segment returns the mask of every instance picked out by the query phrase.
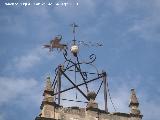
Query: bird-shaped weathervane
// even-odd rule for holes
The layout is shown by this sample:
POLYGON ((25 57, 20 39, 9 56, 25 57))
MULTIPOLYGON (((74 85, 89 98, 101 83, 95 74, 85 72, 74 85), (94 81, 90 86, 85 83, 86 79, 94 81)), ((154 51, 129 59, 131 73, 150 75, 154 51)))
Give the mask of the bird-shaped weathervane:
POLYGON ((62 35, 58 35, 53 39, 51 40, 49 44, 43 45, 44 48, 49 48, 49 51, 52 52, 54 48, 58 48, 56 49, 61 51, 67 49, 67 45, 65 44, 61 44, 60 42, 62 39, 62 35))
MULTIPOLYGON (((79 53, 79 46, 81 45, 89 47, 89 46, 93 47, 93 46, 97 47, 99 46, 103 46, 103 44, 101 43, 94 43, 90 41, 89 42, 83 41, 77 41, 75 37, 76 32, 76 28, 79 27, 79 26, 74 23, 70 25, 72 27, 73 31, 72 30, 73 34, 73 38, 72 43, 70 47, 71 52, 76 58, 78 51, 79 53)), ((52 40, 51 40, 49 44, 47 44, 43 45, 44 48, 48 48, 51 53, 53 50, 54 49, 58 49, 56 50, 63 51, 61 50, 67 51, 68 47, 68 44, 64 44, 60 43, 62 39, 62 35, 58 35, 52 40)))

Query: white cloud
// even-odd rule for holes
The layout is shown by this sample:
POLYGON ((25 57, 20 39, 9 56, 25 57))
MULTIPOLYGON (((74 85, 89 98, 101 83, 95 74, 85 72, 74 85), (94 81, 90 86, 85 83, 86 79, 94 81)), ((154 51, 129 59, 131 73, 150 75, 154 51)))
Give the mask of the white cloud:
MULTIPOLYGON (((112 88, 110 84, 109 87, 109 89, 111 97, 111 99, 110 101, 110 97, 108 92, 107 91, 108 97, 108 101, 107 99, 108 104, 108 108, 109 112, 115 112, 114 108, 115 107, 116 111, 117 112, 128 113, 129 111, 129 106, 128 108, 130 96, 130 91, 131 87, 125 84, 118 84, 120 85, 112 86, 112 88), (112 99, 113 105, 112 104, 111 101, 112 99), (112 106, 115 105, 114 106, 114 107, 112 106)), ((97 100, 99 104, 99 107, 102 109, 104 109, 104 103, 103 90, 103 86, 102 89, 99 96, 98 96, 97 100)), ((117 80, 115 79, 114 79, 115 81, 117 80)))
POLYGON ((5 120, 4 114, 0 113, 0 120, 5 120))
POLYGON ((159 14, 160 8, 160 4, 159 0, 148 0, 147 2, 142 0, 142 1, 137 0, 133 1, 125 0, 118 0, 120 1, 114 0, 112 4, 113 7, 112 7, 114 11, 118 12, 116 13, 121 13, 125 14, 129 21, 127 22, 131 23, 128 25, 129 29, 125 32, 124 30, 124 34, 127 35, 130 33, 133 34, 131 33, 135 34, 134 36, 142 38, 144 40, 152 42, 159 42, 160 32, 160 18, 159 14))
POLYGON ((6 12, 6 14, 1 16, 0 20, 1 24, 0 31, 2 33, 6 32, 8 34, 12 33, 20 35, 25 35, 26 33, 26 25, 23 18, 20 17, 16 15, 15 16, 13 15, 8 15, 6 12))
POLYGON ((144 116, 144 118, 143 116, 144 120, 153 120, 151 119, 155 120, 159 120, 160 116, 159 111, 160 113, 160 109, 158 103, 153 102, 155 101, 150 101, 150 102, 147 100, 145 99, 142 101, 143 103, 142 102, 143 106, 141 108, 141 112, 144 116))
POLYGON ((27 71, 37 65, 41 63, 42 61, 42 60, 46 59, 44 60, 50 59, 56 56, 56 54, 55 52, 53 57, 53 55, 47 55, 48 52, 45 48, 45 50, 42 48, 38 48, 40 47, 32 49, 28 51, 27 52, 27 53, 20 56, 18 56, 14 57, 12 61, 9 61, 11 62, 7 65, 5 70, 11 70, 16 69, 18 71, 23 72, 27 71))
POLYGON ((160 40, 159 41, 160 33, 159 35, 160 31, 160 17, 156 15, 152 15, 150 16, 149 16, 141 20, 138 20, 130 27, 129 32, 131 32, 135 33, 139 36, 143 38, 144 38, 144 40, 156 42, 159 42, 160 40))
POLYGON ((129 0, 112 0, 111 5, 113 9, 115 12, 121 14, 119 13, 124 13, 127 9, 129 5, 129 0))
POLYGON ((25 14, 27 19, 28 19, 27 23, 31 25, 29 26, 28 30, 29 30, 28 33, 30 30, 29 29, 31 29, 35 31, 35 33, 39 33, 35 35, 38 37, 37 38, 41 40, 43 40, 47 38, 48 39, 52 37, 58 33, 56 32, 59 27, 57 22, 55 21, 57 20, 54 15, 53 11, 49 8, 51 7, 43 6, 35 7, 37 6, 31 6, 33 7, 28 7, 24 9, 23 8, 23 13, 25 14))
POLYGON ((0 93, 1 97, 0 102, 0 112, 1 110, 0 116, 0 120, 6 120, 8 115, 13 114, 17 114, 18 111, 14 111, 14 109, 12 109, 9 113, 5 110, 11 107, 15 106, 20 110, 28 111, 29 110, 28 107, 29 106, 31 110, 35 108, 36 107, 37 109, 40 105, 42 98, 42 86, 38 81, 33 78, 25 79, 27 78, 23 78, 5 77, 0 77, 0 93))
POLYGON ((78 2, 79 4, 78 6, 74 5, 76 6, 69 5, 65 7, 55 7, 54 9, 55 13, 59 15, 61 17, 66 18, 64 19, 70 22, 77 22, 74 20, 81 20, 82 23, 83 19, 81 18, 88 17, 95 15, 96 2, 92 0, 87 0, 77 1, 71 0, 73 1, 69 1, 69 3, 73 3, 78 2))
POLYGON ((33 67, 36 63, 37 65, 40 60, 40 58, 41 57, 30 54, 26 55, 28 56, 22 56, 19 58, 15 58, 15 61, 16 65, 15 63, 16 68, 20 69, 21 70, 22 70, 33 67))
MULTIPOLYGON (((124 112, 128 113, 130 109, 128 106, 129 105, 130 93, 130 89, 134 88, 136 91, 137 97, 140 104, 139 108, 141 112, 141 113, 144 117, 142 118, 145 120, 149 120, 153 119, 155 120, 159 120, 160 115, 159 114, 160 108, 156 106, 159 105, 159 97, 153 97, 153 92, 157 93, 159 90, 159 88, 155 85, 158 84, 153 82, 153 78, 148 77, 148 79, 144 79, 144 77, 140 75, 134 75, 128 74, 125 76, 121 76, 113 77, 109 78, 109 80, 110 86, 109 86, 112 98, 113 101, 118 112, 124 112), (149 87, 153 87, 154 85, 154 89, 149 88, 149 87), (145 82, 145 86, 143 86, 144 84, 144 80, 145 82)), ((110 100, 108 100, 109 102, 109 109, 110 111, 114 111, 110 102, 110 100)))
POLYGON ((24 71, 31 68, 40 62, 41 58, 42 56, 43 58, 43 54, 41 52, 43 51, 40 49, 34 49, 30 51, 27 51, 29 52, 25 55, 23 55, 19 57, 14 58, 13 62, 14 60, 14 63, 13 64, 15 68, 16 68, 20 71, 24 70, 22 71, 24 71))
MULTIPOLYGON (((36 104, 38 104, 40 101, 40 86, 36 80, 32 78, 28 79, 22 78, 14 78, 4 77, 0 77, 0 95, 2 96, 0 100, 0 106, 3 105, 7 104, 11 101, 13 102, 22 100, 24 98, 31 102, 31 101, 35 103, 36 104)), ((24 102, 28 102, 26 101, 21 101, 24 102)))

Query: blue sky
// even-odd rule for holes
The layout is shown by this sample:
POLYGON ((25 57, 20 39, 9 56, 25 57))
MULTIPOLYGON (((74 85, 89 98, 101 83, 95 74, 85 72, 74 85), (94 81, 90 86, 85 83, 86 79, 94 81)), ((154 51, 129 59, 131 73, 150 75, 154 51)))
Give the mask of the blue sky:
MULTIPOLYGON (((72 31, 68 24, 75 22, 80 26, 77 31, 77 40, 94 41, 92 42, 102 41, 104 45, 102 48, 84 48, 83 51, 87 51, 89 53, 95 53, 97 57, 96 65, 99 70, 104 70, 108 72, 109 86, 113 100, 118 112, 129 112, 128 103, 129 101, 130 89, 135 88, 139 99, 141 112, 144 116, 143 120, 159 120, 160 115, 159 114, 160 110, 159 106, 160 96, 159 80, 160 76, 160 57, 159 53, 160 49, 160 0, 87 0, 77 0, 78 5, 58 6, 55 5, 51 6, 44 5, 38 6, 33 5, 24 7, 20 5, 14 6, 5 6, 5 1, 1 0, 0 3, 0 34, 1 38, 0 43, 0 97, 0 120, 16 120, 21 119, 26 120, 33 119, 38 115, 41 102, 45 76, 50 73, 54 76, 53 70, 58 64, 63 63, 62 56, 58 53, 49 54, 47 50, 42 49, 42 45, 58 34, 62 34, 65 42, 72 40, 72 31)), ((18 0, 6 1, 21 3, 22 1, 18 0)), ((113 108, 109 104, 109 111, 113 112, 113 108)), ((69 4, 75 2, 75 0, 68 0, 69 4)), ((31 3, 44 1, 36 1, 32 1, 31 3)), ((81 52, 81 57, 83 58, 83 52, 81 52)), ((98 101, 104 98, 99 97, 98 101)), ((46 3, 50 2, 49 0, 45 1, 46 3)))

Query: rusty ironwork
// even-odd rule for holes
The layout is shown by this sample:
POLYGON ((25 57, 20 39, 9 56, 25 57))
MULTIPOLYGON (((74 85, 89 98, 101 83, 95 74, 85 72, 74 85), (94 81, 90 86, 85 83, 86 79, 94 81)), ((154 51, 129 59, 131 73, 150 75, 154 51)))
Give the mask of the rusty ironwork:
POLYGON ((68 49, 67 46, 67 44, 61 44, 60 42, 62 38, 62 35, 58 35, 52 40, 51 40, 49 44, 47 44, 43 45, 44 48, 48 48, 51 53, 53 50, 53 49, 57 48, 56 49, 61 51, 67 49, 68 49))
MULTIPOLYGON (((72 24, 74 37, 73 43, 70 46, 66 44, 61 44, 60 42, 62 38, 62 36, 57 36, 51 41, 49 45, 44 45, 45 48, 49 48, 50 52, 52 52, 54 48, 60 49, 60 51, 62 51, 64 59, 64 62, 58 66, 55 70, 55 77, 52 84, 54 91, 55 100, 59 100, 57 101, 59 105, 61 104, 61 100, 67 100, 66 98, 61 98, 61 94, 66 92, 70 90, 76 90, 88 101, 83 103, 88 103, 89 99, 87 95, 91 91, 88 85, 90 83, 98 80, 99 82, 100 80, 100 84, 97 90, 95 88, 94 91, 97 91, 95 97, 97 96, 101 89, 103 84, 104 90, 104 97, 105 109, 106 113, 108 111, 107 104, 107 99, 106 76, 106 72, 103 71, 102 73, 98 71, 98 70, 94 64, 94 63, 96 60, 96 56, 97 55, 93 54, 90 55, 88 60, 82 62, 80 59, 78 54, 79 50, 79 46, 77 40, 75 40, 75 28, 78 27, 76 24, 72 24), (68 87, 64 89, 62 85, 63 82, 62 77, 66 79, 68 81, 65 81, 71 83, 72 86, 68 87), (68 72, 74 73, 74 78, 71 78, 68 72), (91 67, 92 72, 89 71, 88 67, 91 67), (79 78, 79 83, 77 83, 77 75, 79 78), (87 70, 82 67, 87 66, 87 70), (83 86, 85 87, 85 89, 79 88, 83 86), (66 48, 71 48, 71 51, 66 48)), ((80 102, 83 100, 75 100, 76 101, 80 102)), ((97 44, 98 46, 102 46, 102 44, 97 44)), ((75 101, 74 100, 69 99, 67 99, 71 101, 75 101)), ((76 99, 77 99, 77 93, 76 95, 76 99)))

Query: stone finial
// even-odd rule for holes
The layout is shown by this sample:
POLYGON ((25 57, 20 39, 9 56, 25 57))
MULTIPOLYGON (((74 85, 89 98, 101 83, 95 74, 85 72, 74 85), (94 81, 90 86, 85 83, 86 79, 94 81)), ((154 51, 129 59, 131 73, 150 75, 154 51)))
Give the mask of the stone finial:
POLYGON ((52 86, 51 80, 50 76, 47 76, 46 80, 46 84, 45 89, 47 91, 53 91, 52 86))
POLYGON ((131 94, 129 107, 133 105, 139 106, 139 104, 138 100, 136 96, 135 90, 133 89, 131 89, 131 94))
POLYGON ((92 91, 90 93, 89 91, 87 95, 88 99, 89 100, 95 100, 96 96, 96 93, 92 91))
POLYGON ((54 100, 54 92, 52 88, 52 85, 50 76, 47 76, 46 81, 45 89, 43 95, 44 96, 41 106, 40 105, 41 112, 39 116, 39 118, 45 118, 50 120, 50 118, 54 118, 54 111, 56 104, 54 100))
POLYGON ((53 97, 54 99, 53 93, 54 95, 54 90, 52 89, 52 85, 50 76, 47 76, 46 81, 45 89, 43 94, 44 98, 43 101, 54 102, 54 100, 53 97))
POLYGON ((133 114, 140 115, 140 110, 138 108, 139 104, 138 100, 136 96, 136 93, 134 89, 131 89, 131 93, 129 107, 131 108, 130 113, 133 114))
POLYGON ((89 101, 87 105, 86 109, 98 109, 98 105, 95 101, 96 95, 96 93, 92 91, 93 92, 88 92, 87 96, 89 101))

